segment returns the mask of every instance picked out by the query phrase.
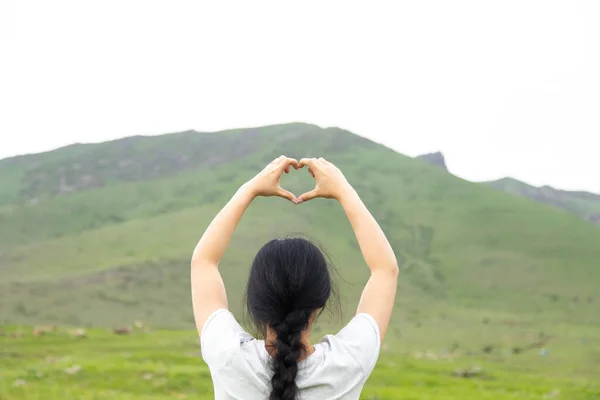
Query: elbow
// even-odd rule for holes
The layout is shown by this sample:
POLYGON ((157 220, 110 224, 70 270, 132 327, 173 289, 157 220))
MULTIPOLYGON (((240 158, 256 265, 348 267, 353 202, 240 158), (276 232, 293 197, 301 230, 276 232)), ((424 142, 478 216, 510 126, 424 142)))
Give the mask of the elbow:
POLYGON ((397 279, 399 274, 399 267, 397 261, 390 266, 390 274, 394 277, 392 278, 397 279))
POLYGON ((387 266, 387 269, 389 273, 393 278, 397 278, 399 274, 399 268, 397 259, 394 254, 393 258, 390 261, 387 266))
POLYGON ((214 264, 207 255, 206 252, 200 250, 196 248, 193 253, 190 262, 192 270, 193 269, 201 268, 204 267, 208 265, 214 264))
POLYGON ((192 257, 191 262, 191 269, 198 269, 210 267, 218 267, 218 264, 204 258, 198 257, 192 257))
POLYGON ((200 257, 198 257, 198 255, 194 253, 191 258, 190 262, 191 268, 196 268, 201 262, 200 257))
POLYGON ((384 264, 381 265, 377 268, 372 268, 371 270, 371 274, 384 275, 386 276, 386 279, 397 279, 399 274, 399 268, 397 262, 392 262, 394 263, 384 264))
POLYGON ((397 259, 394 254, 393 258, 389 264, 388 267, 390 274, 397 278, 399 274, 399 268, 397 259))

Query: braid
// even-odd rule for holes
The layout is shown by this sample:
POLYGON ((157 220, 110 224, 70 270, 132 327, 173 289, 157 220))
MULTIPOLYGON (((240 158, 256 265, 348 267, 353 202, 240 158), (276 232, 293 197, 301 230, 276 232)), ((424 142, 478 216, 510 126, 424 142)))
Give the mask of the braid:
POLYGON ((301 309, 290 312, 286 317, 283 322, 272 326, 277 336, 276 343, 276 354, 273 360, 272 367, 274 373, 271 380, 272 390, 269 400, 295 400, 297 396, 298 390, 295 380, 298 370, 298 361, 302 351, 301 334, 307 325, 312 311, 309 309, 301 309))

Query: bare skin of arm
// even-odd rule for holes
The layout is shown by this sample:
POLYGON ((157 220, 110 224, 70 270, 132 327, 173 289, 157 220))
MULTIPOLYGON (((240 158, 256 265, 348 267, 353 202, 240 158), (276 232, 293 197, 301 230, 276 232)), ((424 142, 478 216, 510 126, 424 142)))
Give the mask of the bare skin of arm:
POLYGON ((319 197, 339 200, 353 228, 365 261, 371 272, 371 275, 362 293, 356 313, 366 313, 372 316, 378 324, 382 341, 385 336, 393 308, 397 289, 397 282, 399 270, 396 257, 386 237, 377 222, 342 173, 336 166, 322 158, 316 159, 312 158, 300 160, 300 167, 305 165, 309 167, 309 172, 316 178, 316 185, 313 190, 302 195, 298 199, 298 204, 319 197))
POLYGON ((207 319, 213 312, 219 309, 227 309, 228 305, 225 287, 218 267, 233 234, 244 213, 256 196, 279 196, 296 203, 298 199, 290 192, 285 190, 280 187, 281 174, 289 172, 290 167, 298 168, 298 161, 282 156, 273 161, 255 177, 243 185, 213 220, 206 230, 194 250, 191 262, 191 283, 193 310, 197 329, 200 335, 207 319))

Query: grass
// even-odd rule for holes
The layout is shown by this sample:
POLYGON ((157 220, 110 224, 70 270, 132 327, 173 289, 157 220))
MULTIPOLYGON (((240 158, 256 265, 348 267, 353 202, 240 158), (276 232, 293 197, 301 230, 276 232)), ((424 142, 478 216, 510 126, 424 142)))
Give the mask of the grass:
MULTIPOLYGON (((25 327, 10 327, 11 333, 20 330, 25 333, 22 338, 2 337, 3 350, 0 361, 0 398, 8 400, 59 399, 205 399, 212 399, 212 385, 208 369, 200 357, 198 341, 195 331, 173 331, 163 330, 137 331, 129 336, 117 336, 106 330, 98 329, 88 330, 86 339, 74 339, 61 330, 37 338, 25 327)), ((511 354, 508 348, 498 349, 487 355, 478 348, 446 350, 424 347, 417 351, 409 351, 398 338, 391 337, 384 345, 378 364, 365 387, 361 399, 462 399, 536 399, 553 398, 574 400, 599 398, 600 386, 596 379, 598 370, 579 371, 576 358, 564 359, 551 348, 547 356, 541 356, 537 350, 515 355, 511 354), (481 375, 468 378, 454 376, 456 372, 474 369, 481 369, 481 375)))

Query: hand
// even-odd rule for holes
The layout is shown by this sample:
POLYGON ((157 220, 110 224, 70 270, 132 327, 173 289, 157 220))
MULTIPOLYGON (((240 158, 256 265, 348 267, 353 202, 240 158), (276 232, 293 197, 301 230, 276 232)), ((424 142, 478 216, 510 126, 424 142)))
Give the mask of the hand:
POLYGON ((292 193, 284 189, 280 185, 280 179, 283 173, 289 173, 290 167, 299 168, 299 164, 297 160, 282 155, 266 166, 262 171, 249 181, 246 183, 254 196, 277 196, 285 198, 295 203, 297 202, 296 196, 292 193))
POLYGON ((322 158, 304 158, 299 162, 299 167, 308 166, 309 171, 316 180, 316 184, 314 189, 301 195, 296 202, 298 204, 318 197, 325 198, 332 198, 339 201, 343 195, 351 187, 342 172, 333 164, 322 158))

